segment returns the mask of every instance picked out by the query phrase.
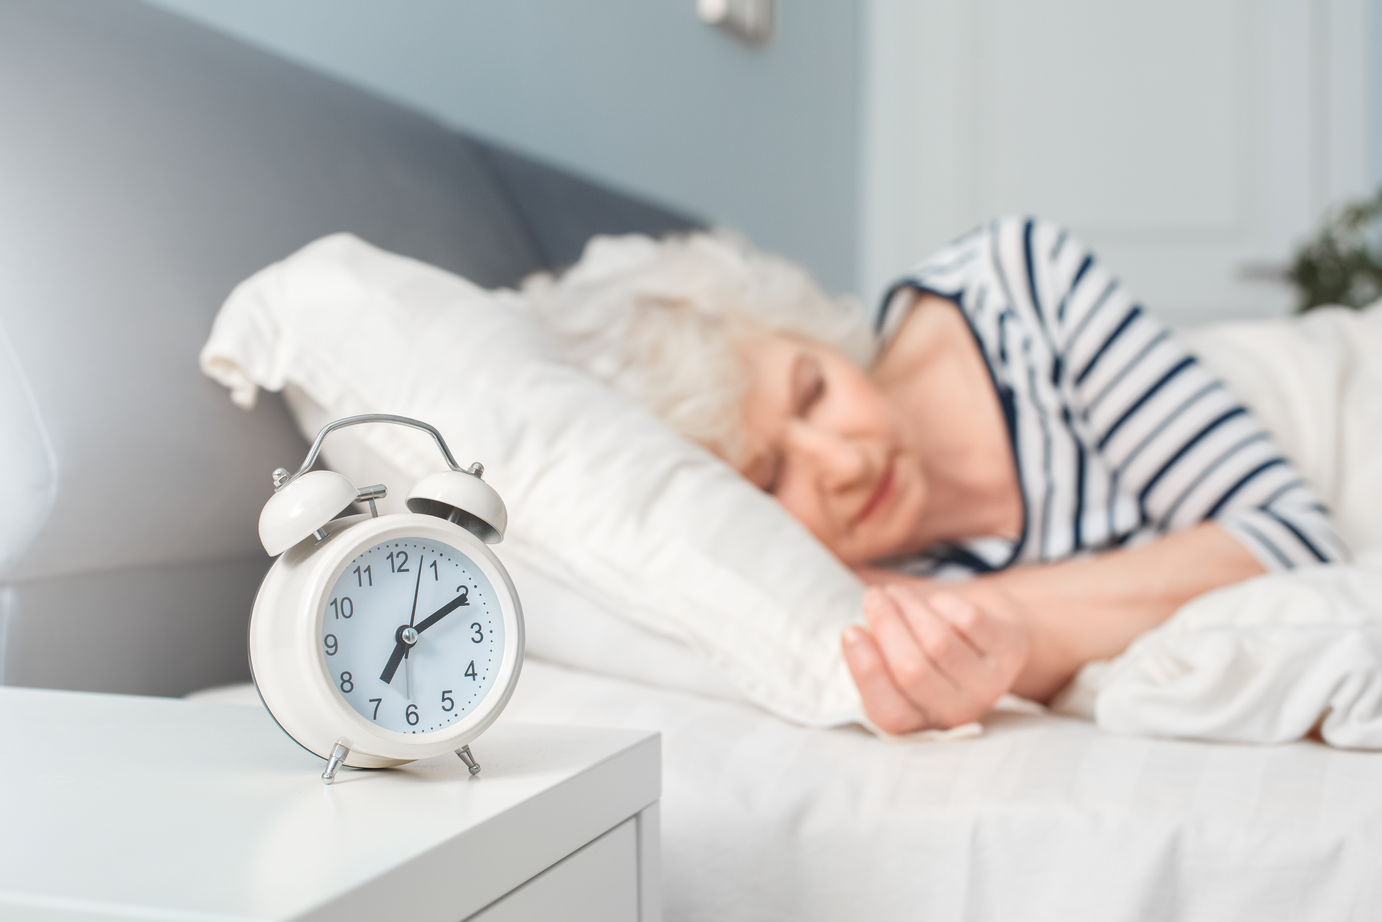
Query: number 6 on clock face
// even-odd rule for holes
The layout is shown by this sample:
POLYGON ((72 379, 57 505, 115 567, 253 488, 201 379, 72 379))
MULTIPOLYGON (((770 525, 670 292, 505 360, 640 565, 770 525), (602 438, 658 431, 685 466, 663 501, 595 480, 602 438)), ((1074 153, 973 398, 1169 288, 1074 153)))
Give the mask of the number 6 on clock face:
POLYGON ((322 658, 338 694, 359 714, 381 728, 407 734, 423 734, 446 728, 467 716, 487 696, 503 659, 505 642, 504 621, 493 587, 483 572, 464 554, 440 540, 399 539, 375 544, 350 561, 331 589, 322 614, 322 658))

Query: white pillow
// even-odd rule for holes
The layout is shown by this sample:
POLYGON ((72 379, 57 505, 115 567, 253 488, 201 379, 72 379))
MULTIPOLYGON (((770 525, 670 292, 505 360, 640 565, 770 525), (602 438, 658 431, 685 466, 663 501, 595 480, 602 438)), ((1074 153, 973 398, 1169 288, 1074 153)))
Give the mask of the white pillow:
MULTIPOLYGON (((744 697, 719 668, 679 639, 647 629, 636 620, 612 615, 588 595, 590 588, 564 583, 529 563, 524 554, 511 554, 512 540, 500 549, 525 609, 525 653, 576 668, 714 697, 744 701, 744 697)), ((397 486, 416 480, 357 440, 340 438, 359 430, 341 430, 323 447, 324 462, 359 485, 380 483, 395 485, 377 505, 384 513, 406 511, 406 489, 397 486)), ((291 383, 282 390, 294 419, 309 439, 326 424, 339 416, 316 404, 291 383)), ((435 448, 428 437, 417 446, 424 453, 435 448)))
MULTIPOLYGON (((862 587, 854 576, 774 502, 709 453, 683 439, 641 408, 561 361, 522 314, 520 296, 509 291, 488 292, 438 268, 380 250, 346 233, 320 239, 239 285, 222 308, 200 357, 203 371, 230 388, 236 404, 252 407, 258 387, 283 390, 308 436, 328 419, 369 412, 397 413, 425 420, 439 427, 461 463, 479 459, 510 510, 508 538, 497 550, 515 575, 525 603, 542 599, 529 616, 555 646, 578 647, 556 608, 587 606, 578 624, 589 627, 603 610, 673 642, 643 644, 604 624, 621 648, 607 654, 599 642, 574 657, 625 659, 622 675, 722 692, 726 683, 677 658, 677 641, 706 656, 744 696, 782 717, 813 726, 863 721, 859 698, 839 650, 842 627, 861 618, 862 587)), ((397 426, 362 426, 334 433, 327 444, 332 465, 360 484, 383 480, 397 505, 413 481, 442 464, 430 439, 397 426)))

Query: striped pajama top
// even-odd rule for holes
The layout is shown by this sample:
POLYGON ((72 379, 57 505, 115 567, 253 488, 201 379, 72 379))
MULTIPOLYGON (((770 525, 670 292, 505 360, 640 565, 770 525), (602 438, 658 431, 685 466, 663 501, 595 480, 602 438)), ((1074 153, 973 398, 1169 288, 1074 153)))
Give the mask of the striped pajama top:
POLYGON ((1074 236, 1056 225, 1023 218, 1001 218, 979 227, 932 256, 895 285, 885 299, 876 323, 884 343, 897 332, 913 299, 899 296, 909 289, 934 294, 953 302, 965 317, 987 363, 1005 417, 1024 503, 1024 529, 1019 539, 986 538, 939 546, 898 566, 914 574, 942 578, 990 571, 1016 564, 1044 562, 1141 541, 1213 519, 1241 542, 1268 571, 1345 559, 1347 553, 1320 502, 1243 407, 1159 322, 1147 314, 1074 236))

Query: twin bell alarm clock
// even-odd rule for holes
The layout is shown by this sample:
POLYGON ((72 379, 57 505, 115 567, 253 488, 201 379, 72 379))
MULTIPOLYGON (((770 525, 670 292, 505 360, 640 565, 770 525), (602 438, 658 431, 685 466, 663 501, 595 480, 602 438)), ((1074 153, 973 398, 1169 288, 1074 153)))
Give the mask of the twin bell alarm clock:
POLYGON ((249 654, 253 680, 266 707, 289 737, 328 762, 321 779, 330 785, 339 767, 383 768, 454 751, 473 775, 481 770, 467 745, 495 721, 511 696, 521 670, 525 624, 510 576, 487 545, 501 541, 508 520, 499 494, 482 479, 482 465, 460 469, 437 428, 407 417, 372 413, 338 420, 322 428, 298 472, 274 471, 274 492, 261 513, 258 530, 265 550, 277 558, 258 591, 250 624, 249 654), (406 513, 379 515, 375 501, 386 495, 384 484, 358 489, 339 472, 311 470, 324 440, 332 431, 364 423, 389 423, 420 429, 433 437, 448 467, 418 480, 408 495, 406 513), (356 502, 368 503, 369 513, 339 515, 356 502))

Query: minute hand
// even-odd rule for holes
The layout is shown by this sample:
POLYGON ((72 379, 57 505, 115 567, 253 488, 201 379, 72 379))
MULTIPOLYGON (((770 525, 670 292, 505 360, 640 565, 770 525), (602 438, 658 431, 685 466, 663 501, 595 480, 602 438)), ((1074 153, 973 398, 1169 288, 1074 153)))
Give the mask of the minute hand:
POLYGON ((426 618, 416 626, 417 633, 422 633, 459 607, 468 606, 468 592, 463 592, 455 598, 426 618))
MULTIPOLYGON (((410 646, 402 638, 403 631, 409 625, 401 625, 396 634, 396 645, 379 679, 386 683, 391 683, 410 646)), ((419 634, 432 626, 458 607, 469 606, 467 590, 428 617, 414 628, 419 634)))

